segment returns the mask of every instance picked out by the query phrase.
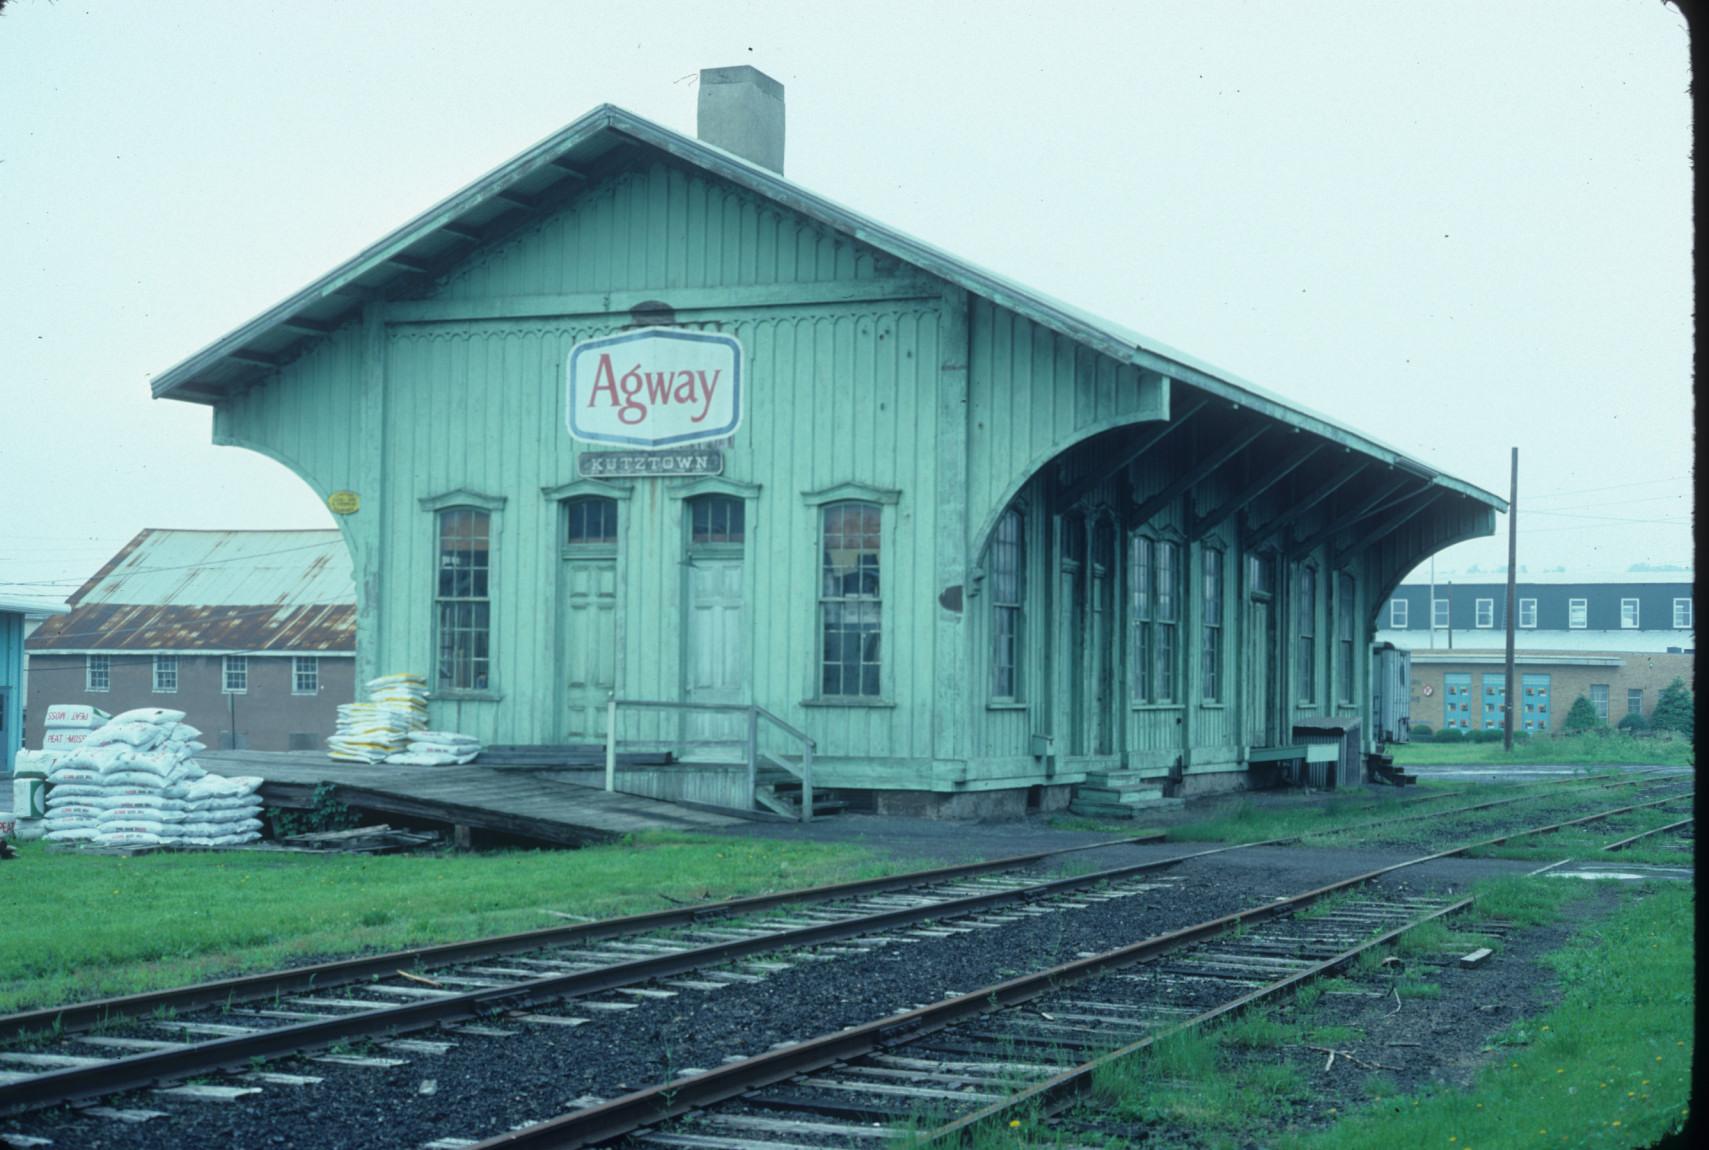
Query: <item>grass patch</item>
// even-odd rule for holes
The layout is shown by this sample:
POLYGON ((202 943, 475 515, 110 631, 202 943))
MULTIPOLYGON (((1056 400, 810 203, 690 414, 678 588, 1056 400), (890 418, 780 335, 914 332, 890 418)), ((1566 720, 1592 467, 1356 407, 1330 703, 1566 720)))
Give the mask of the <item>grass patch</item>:
MULTIPOLYGON (((1670 883, 1633 899, 1603 923, 1580 932, 1569 945, 1546 959, 1560 976, 1566 994, 1561 1004, 1541 1017, 1511 1026, 1490 1048, 1497 1055, 1470 1092, 1447 1091, 1383 1099, 1323 1130, 1290 1135, 1280 1145, 1301 1150, 1462 1150, 1498 1146, 1639 1148, 1682 1129, 1687 1115, 1694 1041, 1693 892, 1687 885, 1670 883)), ((1533 887, 1570 886, 1533 880, 1533 887)))
POLYGON ((879 861, 863 847, 659 833, 618 844, 571 851, 521 851, 474 855, 314 856, 254 852, 154 854, 130 858, 45 852, 39 844, 23 843, 0 889, 0 913, 8 924, 8 945, 0 950, 0 1013, 167 987, 235 973, 301 964, 312 959, 404 948, 564 924, 545 909, 594 918, 667 909, 673 905, 894 873, 924 864, 879 861), (76 913, 44 913, 44 899, 53 903, 76 913))
POLYGON ((1504 750, 1501 742, 1415 742, 1390 746, 1396 766, 1501 765, 1539 764, 1560 765, 1662 765, 1689 766, 1693 764, 1691 741, 1678 737, 1634 738, 1618 734, 1567 736, 1542 736, 1515 743, 1511 753, 1504 750))

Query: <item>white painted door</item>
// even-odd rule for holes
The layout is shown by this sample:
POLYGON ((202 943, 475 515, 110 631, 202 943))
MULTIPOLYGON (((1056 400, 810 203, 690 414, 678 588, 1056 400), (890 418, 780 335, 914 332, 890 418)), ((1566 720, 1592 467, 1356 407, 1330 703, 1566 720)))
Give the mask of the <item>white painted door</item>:
POLYGON ((565 563, 565 605, 562 664, 565 687, 566 741, 572 743, 604 742, 606 732, 606 711, 608 696, 615 684, 616 615, 616 565, 614 560, 578 560, 565 563))
MULTIPOLYGON (((747 644, 742 557, 711 557, 696 554, 686 565, 686 626, 684 660, 684 698, 687 702, 745 704, 747 644)), ((743 715, 692 711, 687 718, 685 737, 692 744, 684 754, 696 761, 742 761, 747 726, 743 715)))

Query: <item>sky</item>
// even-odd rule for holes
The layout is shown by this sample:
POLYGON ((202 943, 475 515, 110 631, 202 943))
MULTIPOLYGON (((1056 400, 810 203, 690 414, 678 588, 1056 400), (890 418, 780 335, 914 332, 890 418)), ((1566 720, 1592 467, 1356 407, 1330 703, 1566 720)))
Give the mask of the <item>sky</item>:
MULTIPOLYGON (((1689 52, 1686 19, 1657 0, 1399 4, 1322 0, 1263 6, 1219 0, 1112 3, 611 4, 526 2, 155 0, 12 0, 0 14, 0 597, 62 598, 142 527, 281 529, 332 524, 309 488, 279 464, 240 449, 211 447, 209 408, 149 397, 149 379, 279 301, 404 221, 604 101, 693 135, 698 69, 751 63, 786 85, 787 175, 804 186, 973 261, 1125 324, 1505 497, 1510 447, 1520 448, 1520 567, 1599 574, 1691 562, 1693 428, 1689 52)), ((1506 521, 1494 535, 1438 554, 1438 574, 1503 568, 1506 521)))

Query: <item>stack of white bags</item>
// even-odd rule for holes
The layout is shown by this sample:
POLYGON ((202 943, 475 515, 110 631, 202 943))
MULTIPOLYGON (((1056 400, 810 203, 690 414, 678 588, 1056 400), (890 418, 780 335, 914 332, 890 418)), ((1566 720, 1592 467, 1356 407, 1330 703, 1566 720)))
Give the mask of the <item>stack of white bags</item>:
POLYGON ((327 740, 329 758, 336 761, 374 764, 387 761, 389 756, 403 752, 412 732, 425 729, 427 714, 427 685, 423 675, 395 674, 372 679, 366 684, 369 694, 368 701, 339 705, 335 734, 327 740))
POLYGON ((255 841, 260 837, 260 777, 228 778, 208 773, 193 761, 195 753, 206 748, 197 739, 200 731, 182 723, 183 712, 158 708, 142 708, 122 713, 90 733, 75 750, 58 753, 53 764, 38 760, 37 765, 48 768, 45 828, 48 841, 119 845, 163 845, 226 846, 255 841))
POLYGON ((385 761, 389 764, 431 766, 448 765, 462 765, 473 761, 483 749, 480 742, 471 736, 450 732, 424 730, 411 733, 408 737, 408 749, 389 755, 385 761))

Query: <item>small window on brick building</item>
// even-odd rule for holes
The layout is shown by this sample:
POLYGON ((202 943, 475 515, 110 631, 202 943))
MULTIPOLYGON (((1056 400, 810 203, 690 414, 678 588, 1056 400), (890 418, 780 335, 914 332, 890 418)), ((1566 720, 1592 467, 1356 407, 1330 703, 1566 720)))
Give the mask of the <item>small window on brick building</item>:
POLYGON ((152 689, 156 693, 175 693, 178 689, 178 676, 179 668, 177 655, 158 654, 153 657, 152 689))
POLYGON ((1635 598, 1622 598, 1620 602, 1620 626, 1624 629, 1637 629, 1640 625, 1639 599, 1635 598))
POLYGON ((111 656, 102 654, 91 654, 86 656, 86 690, 92 692, 106 692, 110 690, 111 656))
POLYGON ((248 685, 248 667, 247 656, 239 655, 228 655, 223 658, 223 668, 222 693, 233 694, 246 693, 248 685))
POLYGON ((312 656, 293 656, 293 680, 292 693, 298 695, 314 695, 318 693, 319 686, 318 657, 312 656))
POLYGON ((1586 599, 1581 598, 1569 599, 1568 624, 1569 629, 1586 629, 1588 624, 1588 604, 1586 599))

